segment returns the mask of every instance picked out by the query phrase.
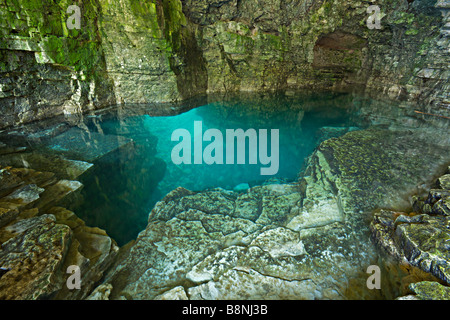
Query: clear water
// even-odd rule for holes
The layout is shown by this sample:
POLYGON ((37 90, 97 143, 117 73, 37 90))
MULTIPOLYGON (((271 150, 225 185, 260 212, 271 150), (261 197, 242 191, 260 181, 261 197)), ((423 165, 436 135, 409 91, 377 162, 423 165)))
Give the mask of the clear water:
MULTIPOLYGON (((95 160, 95 169, 80 178, 85 186, 83 190, 83 202, 72 209, 89 225, 94 225, 104 229, 121 245, 135 238, 139 232, 145 228, 148 215, 155 203, 174 188, 181 187, 196 191, 219 187, 230 190, 239 187, 253 186, 268 183, 285 182, 295 180, 301 172, 306 159, 321 141, 357 129, 354 119, 355 114, 350 111, 351 97, 347 95, 323 94, 297 97, 253 97, 248 99, 241 97, 213 102, 174 116, 153 116, 146 114, 127 117, 119 117, 117 112, 89 118, 84 123, 91 135, 91 140, 99 133, 104 137, 125 137, 134 141, 95 160), (279 130, 279 169, 276 175, 261 175, 260 167, 268 167, 259 163, 249 164, 249 148, 247 140, 245 164, 174 164, 171 157, 172 150, 179 142, 171 140, 173 131, 181 128, 189 131, 192 138, 192 150, 194 150, 194 121, 202 121, 203 133, 210 128, 218 129, 222 132, 225 144, 226 129, 256 129, 279 130)), ((53 142, 52 148, 60 152, 65 149, 76 150, 76 146, 66 146, 67 141, 60 144, 53 142)), ((204 149, 210 142, 203 142, 204 149)), ((269 133, 268 144, 270 145, 271 137, 269 133)))
MULTIPOLYGON (((379 101, 353 94, 327 92, 298 94, 291 96, 271 94, 253 94, 230 97, 206 97, 201 104, 197 101, 170 105, 146 105, 118 106, 84 115, 77 114, 43 121, 16 130, 0 132, 0 140, 10 145, 27 146, 29 151, 47 155, 52 153, 70 159, 81 160, 94 164, 89 170, 75 178, 84 184, 80 198, 64 206, 73 211, 89 226, 94 226, 104 229, 121 246, 134 239, 147 225, 148 216, 154 205, 177 186, 197 191, 218 187, 233 190, 269 183, 284 183, 297 180, 303 173, 307 159, 321 142, 327 139, 340 136, 350 131, 375 126, 387 129, 406 129, 425 134, 425 141, 436 142, 431 145, 450 146, 447 135, 449 122, 438 117, 416 113, 415 108, 395 103, 379 101), (195 121, 202 121, 203 133, 208 129, 218 129, 225 137, 226 129, 256 129, 279 129, 279 170, 275 176, 261 176, 262 163, 248 164, 248 144, 245 149, 247 153, 246 164, 183 164, 177 165, 173 163, 171 155, 173 148, 179 143, 171 139, 173 131, 185 128, 193 139, 195 121)), ((374 263, 383 267, 389 275, 384 283, 383 293, 372 292, 365 298, 374 299, 391 299, 404 294, 398 289, 406 284, 402 280, 409 273, 385 256, 374 263)), ((360 299, 368 276, 364 269, 361 274, 350 281, 345 296, 360 299)), ((17 157, 6 154, 0 157, 2 165, 22 166, 20 152, 17 157), (10 163, 14 159, 19 160, 15 163, 10 163)), ((45 161, 38 170, 58 172, 52 163, 45 161)), ((364 242, 370 238, 366 228, 372 218, 368 211, 364 222, 364 242)), ((361 243, 350 243, 353 248, 361 243)), ((407 152, 406 156, 419 156, 407 152)), ((210 142, 203 142, 204 149, 210 142)))

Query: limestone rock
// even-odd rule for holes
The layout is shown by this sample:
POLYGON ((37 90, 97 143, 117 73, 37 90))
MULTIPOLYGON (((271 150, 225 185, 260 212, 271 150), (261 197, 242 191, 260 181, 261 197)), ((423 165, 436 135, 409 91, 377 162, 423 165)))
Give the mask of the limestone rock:
POLYGON ((86 299, 87 300, 108 300, 109 297, 112 289, 112 285, 108 284, 104 285, 101 285, 96 288, 86 299))
POLYGON ((27 168, 7 168, 8 172, 16 177, 16 189, 0 199, 0 241, 1 245, 0 254, 0 266, 2 271, 0 279, 1 299, 81 299, 87 296, 93 288, 95 283, 102 277, 104 272, 113 261, 118 250, 117 245, 102 229, 89 227, 71 211, 53 205, 67 201, 66 197, 82 186, 78 181, 58 180, 54 179, 54 174, 47 172, 40 172, 27 168), (67 278, 66 269, 72 265, 80 267, 82 285, 80 290, 71 290, 64 284, 67 278))
POLYGON ((438 183, 441 189, 443 189, 450 190, 450 174, 445 174, 438 179, 438 183))
POLYGON ((177 300, 188 300, 186 293, 183 287, 181 286, 179 286, 167 291, 162 294, 155 297, 155 300, 168 300, 172 301, 177 300))
POLYGON ((418 267, 422 270, 430 273, 436 277, 450 284, 450 257, 448 254, 448 247, 446 240, 450 239, 450 233, 447 227, 449 222, 447 217, 437 216, 431 216, 424 214, 410 217, 403 214, 398 217, 394 220, 394 214, 390 211, 390 218, 388 212, 385 211, 376 215, 371 225, 372 233, 375 242, 385 249, 389 253, 398 259, 406 261, 412 265, 418 267))
POLYGON ((410 289, 416 294, 416 298, 422 300, 450 300, 450 288, 442 285, 437 282, 424 281, 422 282, 414 283, 410 285, 410 289))
POLYGON ((188 299, 223 299, 262 298, 311 299, 315 298, 344 299, 341 286, 354 271, 356 266, 363 266, 372 255, 368 242, 360 244, 357 250, 365 250, 363 255, 354 254, 353 240, 361 236, 331 219, 318 226, 295 230, 285 228, 289 220, 275 217, 276 210, 284 217, 293 213, 289 211, 298 205, 302 197, 296 184, 281 185, 268 185, 255 187, 240 195, 222 189, 194 192, 181 188, 176 189, 157 204, 150 215, 147 228, 142 231, 126 257, 106 276, 104 284, 111 283, 116 290, 109 299, 130 299, 179 298, 178 292, 185 292, 188 299), (250 204, 266 203, 267 212, 262 220, 263 211, 249 207, 242 207, 243 199, 251 199, 250 204), (191 283, 186 290, 175 289, 181 283, 191 283), (352 256, 351 262, 345 262, 348 255, 352 256), (252 210, 253 214, 248 214, 241 210, 252 210))
POLYGON ((23 180, 6 168, 2 168, 1 170, 0 168, 0 197, 2 197, 13 191, 16 187, 20 186, 23 182, 23 180))
POLYGON ((2 248, 0 252, 0 265, 4 268, 8 270, 0 279, 1 299, 36 299, 49 298, 58 290, 61 283, 58 273, 62 266, 64 256, 67 251, 70 244, 71 233, 69 226, 59 225, 55 224, 54 217, 50 215, 44 215, 34 218, 28 225, 34 225, 34 227, 25 229, 19 227, 24 231, 2 244, 2 248))
MULTIPOLYGON (((418 202, 418 196, 414 200, 414 206, 418 212, 413 212, 409 214, 382 210, 375 214, 371 223, 372 237, 375 243, 384 249, 398 260, 406 262, 432 275, 447 285, 450 284, 450 260, 449 249, 450 233, 448 226, 450 222, 449 216, 436 209, 436 205, 445 200, 446 189, 431 189, 425 201, 418 202), (430 203, 434 204, 431 209, 430 203)), ((442 299, 445 295, 446 287, 443 287, 436 282, 422 282, 409 285, 420 299, 442 299)), ((438 182, 447 179, 444 174, 444 179, 438 178, 438 182)))
POLYGON ((448 141, 442 141, 441 145, 426 147, 426 132, 417 131, 370 129, 368 130, 352 131, 337 139, 330 139, 323 142, 312 156, 309 172, 318 179, 329 181, 328 185, 335 196, 339 198, 338 203, 344 212, 362 212, 382 207, 402 207, 410 205, 405 198, 414 191, 423 176, 432 176, 439 167, 447 161, 445 158, 448 141), (404 156, 406 151, 409 156, 404 156))

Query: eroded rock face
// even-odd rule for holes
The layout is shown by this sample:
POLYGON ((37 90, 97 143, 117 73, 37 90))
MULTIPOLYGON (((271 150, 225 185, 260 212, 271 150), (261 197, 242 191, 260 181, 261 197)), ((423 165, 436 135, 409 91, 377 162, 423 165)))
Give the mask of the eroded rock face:
POLYGON ((95 282, 99 280, 116 255, 118 248, 114 241, 101 229, 88 227, 72 212, 60 206, 68 201, 82 186, 78 181, 58 180, 53 172, 41 172, 27 168, 3 167, 1 171, 4 182, 2 190, 4 196, 0 198, 0 245, 0 265, 1 269, 0 280, 0 299, 28 300, 43 299, 83 299, 92 291, 95 282), (71 290, 65 285, 69 275, 65 272, 69 266, 79 266, 80 272, 81 288, 71 290))
MULTIPOLYGON (((424 200, 416 197, 413 207, 416 211, 411 213, 394 212, 385 210, 376 213, 371 224, 372 237, 376 243, 392 256, 399 260, 417 267, 426 272, 431 274, 441 281, 446 285, 450 285, 450 261, 448 240, 450 240, 449 223, 449 216, 441 208, 447 206, 447 197, 448 189, 431 189, 428 195, 424 200), (439 202, 440 206, 430 206, 439 202)), ((411 289, 422 299, 442 299, 446 294, 444 286, 442 293, 436 296, 438 283, 429 285, 412 284, 411 289)), ((443 181, 447 180, 448 173, 437 180, 436 187, 447 186, 443 181)))
POLYGON ((273 0, 209 1, 167 0, 135 4, 128 0, 112 1, 106 0, 80 5, 83 24, 80 30, 68 30, 64 22, 67 18, 66 9, 46 0, 38 8, 29 1, 22 0, 1 5, 0 10, 5 11, 0 48, 0 106, 4 116, 0 122, 1 128, 61 114, 76 114, 113 104, 167 102, 186 99, 213 92, 260 91, 336 88, 360 88, 375 96, 383 95, 395 99, 415 101, 427 106, 426 110, 448 115, 448 28, 449 10, 447 1, 423 2, 409 6, 404 0, 382 1, 378 4, 382 12, 381 29, 372 30, 367 27, 368 3, 349 1, 285 1, 273 0), (44 12, 51 12, 53 19, 47 19, 44 12))

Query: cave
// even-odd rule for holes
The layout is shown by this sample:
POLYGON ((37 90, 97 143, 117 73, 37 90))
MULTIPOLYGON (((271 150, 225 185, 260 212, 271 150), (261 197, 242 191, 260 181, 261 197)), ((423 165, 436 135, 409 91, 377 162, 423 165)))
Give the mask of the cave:
MULTIPOLYGON (((376 4, 346 0, 146 0, 100 0, 70 3, 56 0, 0 2, 0 300, 167 300, 247 301, 264 301, 260 308, 234 310, 295 311, 298 305, 288 303, 280 310, 273 300, 449 300, 450 279, 449 226, 450 208, 450 162, 449 1, 380 0, 376 4), (379 10, 379 28, 368 27, 372 12, 369 5, 379 10)), ((179 318, 182 308, 164 306, 164 312, 179 318)))

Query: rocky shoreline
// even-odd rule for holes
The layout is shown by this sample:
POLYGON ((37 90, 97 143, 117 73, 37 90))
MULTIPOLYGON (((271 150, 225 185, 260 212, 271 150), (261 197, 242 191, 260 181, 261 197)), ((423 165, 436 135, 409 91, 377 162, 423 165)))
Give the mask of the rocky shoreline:
MULTIPOLYGON (((374 242, 400 263, 411 265, 436 277, 437 281, 432 282, 428 281, 410 284, 409 289, 415 294, 414 299, 437 300, 450 298, 450 292, 448 286, 450 282, 450 250, 450 229, 449 225, 450 207, 450 166, 445 175, 439 177, 426 197, 414 197, 413 212, 397 212, 385 210, 381 210, 375 214, 371 225, 372 237, 374 242)), ((407 296, 399 299, 412 298, 407 296)))
MULTIPOLYGON (((82 187, 81 183, 75 180, 68 180, 53 172, 43 172, 28 168, 17 168, 2 165, 0 171, 0 269, 0 300, 73 299, 83 299, 90 293, 96 282, 100 280, 104 272, 114 259, 119 249, 114 240, 109 237, 104 230, 88 226, 72 212, 63 207, 74 200, 82 187), (71 264, 80 267, 81 290, 69 290, 65 283, 70 275, 66 271, 71 264)), ((59 159, 60 170, 70 175, 77 171, 82 173, 83 167, 70 161, 59 159)), ((13 150, 2 147, 1 150, 3 157, 13 150)), ((28 159, 33 165, 40 162, 28 159)), ((50 156, 46 161, 53 162, 50 156)))
MULTIPOLYGON (((75 179, 85 170, 89 170, 89 164, 60 158, 59 173, 6 166, 4 162, 26 156, 26 150, 3 146, 0 197, 0 268, 1 299, 284 299, 393 299, 404 296, 409 299, 445 299, 449 277, 448 260, 449 172, 439 177, 425 198, 414 196, 414 191, 429 178, 442 171, 442 166, 447 162, 445 141, 430 142, 430 136, 420 131, 374 129, 351 131, 340 137, 323 141, 309 159, 306 174, 294 183, 266 184, 235 192, 218 188, 199 192, 178 188, 164 197, 150 213, 147 226, 135 240, 120 248, 102 229, 88 226, 64 205, 74 200, 82 185, 75 179), (395 264, 406 270, 420 270, 424 273, 412 281, 408 288, 413 297, 397 286, 400 278, 392 278, 383 271, 383 291, 369 290, 366 285, 368 265, 381 265, 378 248, 396 260, 395 264), (82 290, 69 290, 65 282, 70 275, 66 271, 69 265, 80 265, 82 277, 82 290), (413 214, 390 208, 404 208, 408 198, 412 200, 413 214), (386 208, 373 214, 367 213, 374 208, 386 208), (437 279, 433 282, 420 282, 424 279, 437 279), (72 172, 70 180, 64 172, 72 172)), ((27 155, 29 167, 46 162, 27 155)))

